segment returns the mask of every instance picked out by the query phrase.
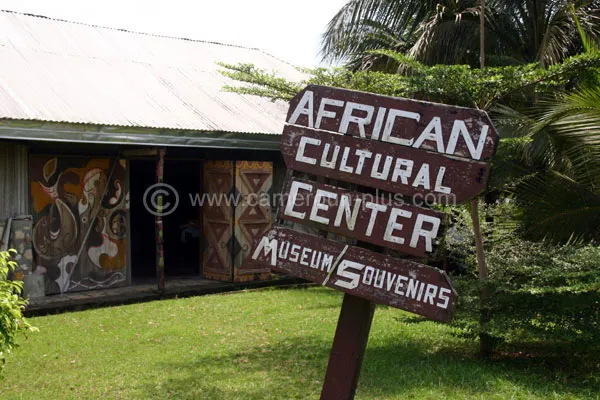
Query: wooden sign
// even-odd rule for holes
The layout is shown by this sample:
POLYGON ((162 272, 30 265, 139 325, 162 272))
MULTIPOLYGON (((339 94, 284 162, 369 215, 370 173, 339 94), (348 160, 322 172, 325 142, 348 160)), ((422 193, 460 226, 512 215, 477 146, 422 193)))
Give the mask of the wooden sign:
MULTIPOLYGON (((309 85, 291 101, 280 145, 282 156, 289 169, 386 192, 399 198, 385 198, 289 176, 286 187, 287 201, 279 211, 279 219, 311 225, 319 229, 421 257, 433 256, 446 224, 444 214, 415 205, 458 204, 474 198, 484 190, 490 173, 489 162, 496 150, 498 135, 486 113, 478 110, 320 86, 309 85), (402 196, 409 197, 413 204, 402 204, 402 196)), ((268 265, 274 270, 292 275, 345 292, 322 392, 321 399, 353 399, 376 303, 399 308, 442 322, 450 322, 456 303, 456 294, 444 272, 421 264, 376 253, 362 248, 296 231, 277 225, 255 242, 246 263, 258 266, 268 265)))
POLYGON ((444 272, 436 269, 406 260, 398 259, 334 241, 299 232, 279 226, 274 226, 257 243, 247 261, 251 266, 254 262, 258 265, 269 264, 274 270, 292 275, 378 303, 400 308, 438 321, 449 322, 455 309, 456 294, 444 272))
POLYGON ((444 213, 395 201, 391 197, 377 196, 366 193, 359 193, 320 183, 292 178, 288 181, 284 196, 285 202, 281 208, 278 218, 311 225, 317 228, 362 241, 389 248, 420 257, 431 257, 438 248, 439 238, 444 232, 446 217, 444 213))
POLYGON ((297 126, 286 125, 284 129, 280 145, 283 158, 288 168, 317 175, 414 197, 427 203, 456 204, 464 202, 476 196, 485 189, 489 173, 489 163, 472 161, 403 146, 399 146, 372 140, 340 135, 297 126))
POLYGON ((301 125, 312 129, 323 130, 413 148, 419 150, 427 150, 447 155, 475 160, 489 161, 495 152, 498 136, 486 112, 479 110, 402 98, 398 98, 325 86, 309 85, 291 100, 286 122, 295 125, 301 125))

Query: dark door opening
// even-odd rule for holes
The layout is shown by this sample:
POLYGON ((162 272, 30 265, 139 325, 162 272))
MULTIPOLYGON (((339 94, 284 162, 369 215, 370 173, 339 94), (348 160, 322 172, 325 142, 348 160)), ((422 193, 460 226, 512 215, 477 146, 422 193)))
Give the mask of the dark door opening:
POLYGON ((133 283, 148 280, 156 277, 156 262, 155 217, 145 208, 143 200, 144 194, 147 189, 156 183, 156 160, 130 160, 130 222, 131 226, 130 230, 131 236, 131 275, 133 283))
MULTIPOLYGON (((174 160, 165 159, 163 182, 175 189, 180 201, 172 213, 163 216, 163 247, 165 263, 165 275, 169 277, 200 276, 202 227, 201 218, 201 207, 192 200, 201 195, 202 161, 174 160)), ((156 257, 155 216, 147 210, 144 204, 144 195, 149 188, 156 183, 156 160, 131 160, 130 190, 131 252, 132 282, 145 282, 156 277, 156 257)), ((169 195, 164 197, 164 204, 170 203, 171 208, 175 203, 174 195, 167 189, 169 195)), ((149 192, 147 201, 151 204, 151 192, 149 192)))
POLYGON ((164 183, 172 186, 177 192, 179 196, 179 203, 177 209, 171 214, 163 217, 164 225, 164 240, 165 270, 166 276, 200 276, 202 232, 201 211, 200 204, 195 203, 202 195, 201 189, 202 185, 202 162, 191 160, 172 160, 166 159, 164 169, 164 183))

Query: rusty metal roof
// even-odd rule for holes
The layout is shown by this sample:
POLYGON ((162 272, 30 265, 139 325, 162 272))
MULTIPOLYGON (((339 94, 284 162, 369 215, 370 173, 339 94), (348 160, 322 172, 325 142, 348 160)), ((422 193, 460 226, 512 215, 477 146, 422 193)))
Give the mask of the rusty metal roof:
POLYGON ((304 75, 292 66, 257 49, 193 40, 138 33, 11 12, 1 11, 0 19, 0 119, 32 120, 132 127, 163 128, 202 131, 214 131, 281 134, 288 104, 282 102, 274 102, 258 97, 224 92, 222 87, 232 82, 217 71, 221 68, 215 62, 236 63, 251 63, 261 68, 274 71, 286 78, 293 80, 303 79, 304 75))

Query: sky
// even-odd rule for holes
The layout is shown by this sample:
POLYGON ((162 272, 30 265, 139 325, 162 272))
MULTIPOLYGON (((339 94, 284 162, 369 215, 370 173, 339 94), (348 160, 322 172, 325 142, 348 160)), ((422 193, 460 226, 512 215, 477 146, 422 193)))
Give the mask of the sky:
POLYGON ((318 55, 320 37, 329 21, 347 0, 303 0, 299 1, 281 0, 128 0, 0 0, 0 9, 35 14, 44 16, 129 30, 253 47, 259 48, 283 60, 299 66, 310 67, 319 65, 320 59, 318 55))

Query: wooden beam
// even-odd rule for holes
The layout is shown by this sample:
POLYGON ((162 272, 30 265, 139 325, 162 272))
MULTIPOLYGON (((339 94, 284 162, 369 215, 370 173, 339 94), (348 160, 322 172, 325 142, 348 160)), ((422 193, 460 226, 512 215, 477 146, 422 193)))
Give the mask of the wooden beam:
POLYGON ((127 158, 142 157, 157 157, 158 155, 158 149, 156 148, 147 148, 145 149, 134 149, 124 150, 122 153, 123 156, 127 158))

